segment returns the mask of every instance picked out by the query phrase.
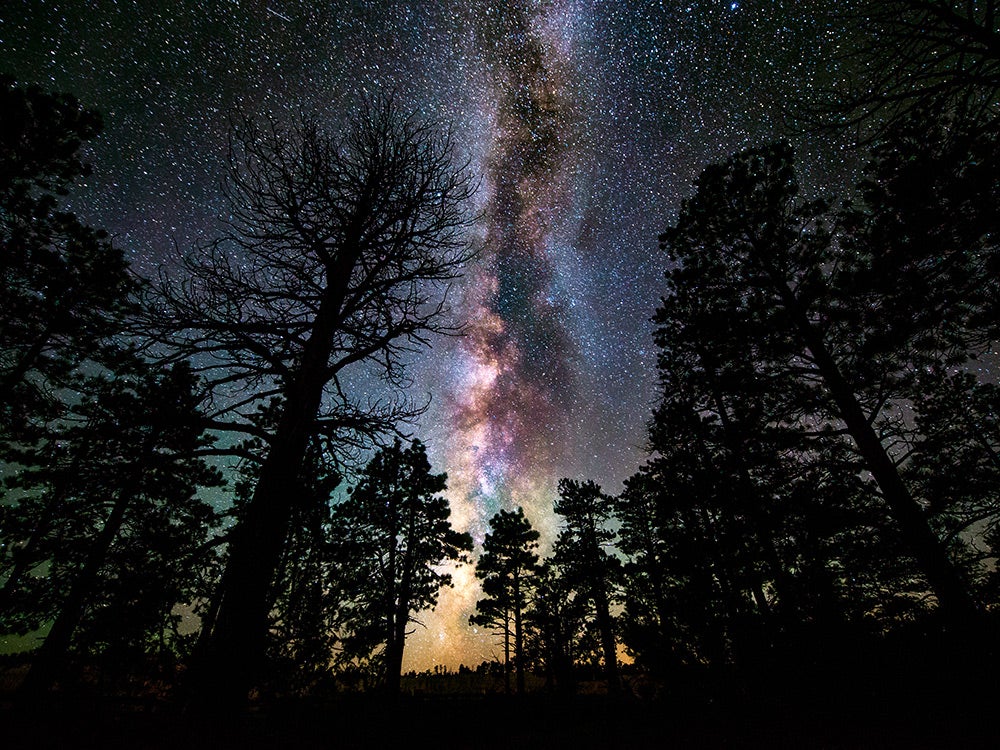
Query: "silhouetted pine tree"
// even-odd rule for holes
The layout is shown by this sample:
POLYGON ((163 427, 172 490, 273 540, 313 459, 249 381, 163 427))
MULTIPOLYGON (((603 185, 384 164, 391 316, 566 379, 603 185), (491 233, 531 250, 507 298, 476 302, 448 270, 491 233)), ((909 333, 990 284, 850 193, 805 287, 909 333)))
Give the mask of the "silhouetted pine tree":
POLYGON ((90 167, 80 159, 82 144, 98 135, 102 126, 99 114, 83 107, 72 96, 48 94, 36 87, 20 88, 11 79, 0 76, 0 194, 0 349, 0 436, 25 441, 38 437, 32 430, 59 413, 60 405, 54 390, 65 385, 69 375, 81 362, 97 354, 100 344, 118 329, 131 284, 121 252, 112 246, 104 232, 85 225, 72 213, 59 210, 59 203, 77 180, 90 174, 90 167))
POLYGON ((538 561, 536 550, 539 533, 533 528, 519 506, 515 511, 500 511, 490 519, 490 531, 485 538, 482 553, 476 565, 476 575, 483 583, 484 597, 477 602, 477 614, 470 617, 470 623, 497 629, 502 634, 504 646, 504 663, 505 691, 510 693, 510 656, 512 635, 515 662, 517 694, 523 694, 525 689, 525 672, 524 613, 530 598, 538 561))
POLYGON ((338 565, 338 578, 343 601, 338 618, 343 656, 347 660, 366 660, 377 654, 384 687, 389 694, 398 693, 406 635, 416 613, 435 606, 440 588, 451 585, 451 577, 440 566, 466 560, 466 553, 472 550, 471 536, 455 531, 449 523, 450 510, 446 499, 437 494, 446 489, 446 474, 433 474, 423 445, 418 439, 405 449, 399 440, 378 452, 363 471, 358 484, 349 491, 348 497, 334 508, 331 540, 338 565))
MULTIPOLYGON (((890 447, 883 443, 878 430, 891 419, 883 409, 898 392, 899 375, 909 363, 908 338, 895 350, 886 349, 876 358, 865 352, 865 341, 857 325, 861 297, 840 292, 838 274, 849 260, 844 244, 835 242, 820 220, 826 205, 799 203, 791 150, 784 145, 740 153, 724 164, 708 167, 699 180, 697 194, 684 204, 678 223, 661 238, 678 270, 673 277, 683 281, 684 294, 696 294, 705 310, 712 311, 718 300, 741 296, 752 313, 752 342, 761 352, 757 360, 770 371, 788 371, 807 385, 798 420, 824 428, 845 429, 875 481, 903 537, 939 599, 943 611, 955 621, 968 621, 977 609, 966 584, 950 559, 940 539, 935 535, 912 492, 901 477, 890 447)), ((705 346, 715 348, 713 339, 726 329, 704 326, 705 346)))
POLYGON ((606 525, 613 512, 613 500, 592 481, 581 482, 563 478, 559 483, 559 495, 554 506, 555 512, 563 517, 564 527, 555 542, 553 556, 561 574, 568 578, 579 596, 588 602, 597 627, 600 648, 609 692, 616 693, 621 689, 618 667, 616 630, 611 608, 616 594, 621 563, 610 551, 615 535, 606 525))

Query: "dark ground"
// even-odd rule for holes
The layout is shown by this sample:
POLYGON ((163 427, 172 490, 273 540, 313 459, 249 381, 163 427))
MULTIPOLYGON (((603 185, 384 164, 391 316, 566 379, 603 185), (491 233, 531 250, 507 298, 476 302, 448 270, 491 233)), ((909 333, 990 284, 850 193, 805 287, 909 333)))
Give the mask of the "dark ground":
POLYGON ((971 749, 1000 747, 996 695, 981 693, 975 698, 925 694, 922 700, 909 695, 895 700, 838 701, 838 705, 791 698, 781 701, 750 698, 705 701, 610 699, 605 696, 554 697, 535 694, 525 698, 420 696, 402 698, 393 703, 360 695, 345 695, 321 701, 290 701, 255 710, 237 722, 191 723, 168 703, 149 701, 140 703, 64 697, 43 707, 20 707, 7 700, 0 707, 0 745, 6 748, 117 748, 189 750, 199 748, 345 748, 555 749, 560 748, 801 748, 810 749, 954 748, 971 749))

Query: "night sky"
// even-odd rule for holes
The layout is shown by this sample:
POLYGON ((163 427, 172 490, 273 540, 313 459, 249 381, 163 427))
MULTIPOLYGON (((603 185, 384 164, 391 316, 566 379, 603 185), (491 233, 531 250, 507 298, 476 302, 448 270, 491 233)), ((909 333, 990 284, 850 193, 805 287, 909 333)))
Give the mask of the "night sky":
MULTIPOLYGON (((465 338, 438 342, 414 364, 414 393, 431 395, 431 407, 413 431, 426 442, 436 469, 448 471, 454 522, 481 542, 488 518, 500 508, 522 505, 549 545, 557 528, 551 508, 558 477, 594 478, 613 494, 640 463, 655 380, 650 317, 660 297, 664 264, 655 243, 704 164, 783 133, 782 102, 830 70, 820 62, 835 53, 840 31, 821 12, 825 2, 760 0, 621 1, 301 2, 290 0, 211 2, 12 2, 0 9, 0 67, 21 82, 72 93, 105 115, 105 133, 91 148, 95 170, 87 185, 71 197, 71 209, 110 231, 138 269, 149 274, 178 246, 217 234, 225 207, 219 193, 229 114, 319 112, 333 123, 364 94, 395 92, 411 108, 453 127, 461 152, 482 182, 475 207, 483 217, 476 234, 486 249, 455 292, 454 314, 469 325, 465 338)), ((477 664, 497 650, 490 637, 466 625, 477 595, 468 565, 407 644, 406 669, 477 664)), ((824 188, 845 168, 834 149, 813 139, 794 138, 810 184, 824 188)))

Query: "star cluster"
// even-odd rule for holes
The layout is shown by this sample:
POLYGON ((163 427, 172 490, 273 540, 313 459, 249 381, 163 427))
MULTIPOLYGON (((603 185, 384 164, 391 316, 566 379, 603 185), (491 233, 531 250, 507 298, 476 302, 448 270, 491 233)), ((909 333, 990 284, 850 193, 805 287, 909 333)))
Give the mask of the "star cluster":
MULTIPOLYGON (((93 148, 94 176, 72 199, 74 210, 110 231, 140 270, 152 271, 173 248, 216 233, 224 207, 219 190, 228 120, 236 112, 317 112, 335 121, 350 103, 371 92, 393 92, 425 116, 451 125, 462 153, 482 180, 477 205, 482 253, 463 281, 455 313, 469 324, 466 337, 438 343, 415 364, 416 388, 431 395, 431 407, 415 430, 429 445, 436 468, 448 471, 454 521, 481 541, 492 513, 520 504, 550 544, 558 526, 551 507, 560 476, 594 478, 614 493, 642 459, 644 428, 655 385, 649 318, 659 297, 663 267, 655 242, 703 164, 781 132, 781 101, 811 80, 838 40, 821 2, 764 1, 444 0, 430 4, 383 0, 319 3, 289 0, 154 3, 10 2, 0 12, 4 71, 18 80, 72 93, 104 114, 107 130, 93 148)), ((406 668, 475 663, 491 655, 492 642, 466 625, 478 592, 468 565, 409 644, 406 668)), ((798 144, 807 166, 820 146, 802 138, 798 144)))

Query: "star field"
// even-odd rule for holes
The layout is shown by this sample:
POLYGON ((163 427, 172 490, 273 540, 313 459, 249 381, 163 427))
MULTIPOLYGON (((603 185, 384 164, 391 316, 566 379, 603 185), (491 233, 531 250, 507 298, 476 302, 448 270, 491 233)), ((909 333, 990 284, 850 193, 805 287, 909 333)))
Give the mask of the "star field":
MULTIPOLYGON (((816 61, 837 50, 838 38, 822 10, 830 3, 761 0, 630 2, 555 0, 316 3, 282 0, 202 3, 186 0, 167 5, 149 2, 14 2, 0 10, 2 69, 20 81, 72 93, 105 115, 105 133, 93 147, 94 176, 71 200, 73 210, 110 231, 141 271, 151 272, 177 247, 214 234, 225 208, 219 192, 228 120, 234 112, 319 112, 333 121, 363 94, 393 92, 425 116, 448 123, 482 185, 475 208, 482 217, 476 236, 484 251, 456 291, 455 314, 469 325, 465 338, 438 342, 414 364, 415 391, 432 396, 431 407, 414 432, 427 442, 436 469, 448 471, 455 523, 480 541, 495 511, 522 504, 547 545, 557 533, 552 504, 556 481, 563 476, 595 479, 613 493, 640 462, 655 378, 649 319, 660 295, 663 266, 655 241, 704 164, 782 133, 781 102, 820 73, 816 61)), ((477 596, 470 568, 463 569, 407 645, 406 669, 489 659, 495 645, 466 625, 477 596)), ((819 143, 799 138, 800 155, 814 181, 832 180, 844 165, 818 166, 819 143)))

